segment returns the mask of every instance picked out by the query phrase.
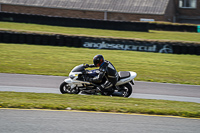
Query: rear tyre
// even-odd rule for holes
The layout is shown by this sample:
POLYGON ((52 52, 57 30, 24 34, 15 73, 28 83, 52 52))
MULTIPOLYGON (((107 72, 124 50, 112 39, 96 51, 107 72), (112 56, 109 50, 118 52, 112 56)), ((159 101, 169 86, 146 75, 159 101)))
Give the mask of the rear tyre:
POLYGON ((125 97, 129 97, 132 93, 132 87, 128 82, 127 84, 120 86, 122 92, 123 91, 124 91, 122 96, 125 97))
POLYGON ((60 92, 63 94, 69 93, 70 94, 77 94, 81 91, 78 89, 77 90, 75 86, 75 88, 71 88, 71 87, 68 83, 64 82, 60 85, 60 92))

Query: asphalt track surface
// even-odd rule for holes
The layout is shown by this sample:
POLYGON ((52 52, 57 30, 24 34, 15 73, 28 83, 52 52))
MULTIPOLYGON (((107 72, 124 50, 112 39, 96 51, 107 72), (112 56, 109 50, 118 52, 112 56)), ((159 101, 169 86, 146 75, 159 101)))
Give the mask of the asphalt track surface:
MULTIPOLYGON (((166 116, 152 116, 148 115, 128 114, 121 114, 85 112, 63 111, 38 110, 6 109, 0 109, 0 133, 62 133, 103 133, 126 133, 130 132, 139 133, 199 133, 200 129, 200 119, 193 119, 176 117, 166 116)), ((10 74, 0 73, 0 91, 32 92, 39 93, 60 93, 58 88, 60 84, 66 77, 56 76, 29 75, 21 74, 10 74)), ((135 97, 151 99, 165 99, 174 100, 199 102, 200 96, 200 86, 181 85, 173 84, 154 83, 144 82, 136 82, 136 84, 134 87, 134 92, 130 97, 135 97)))
MULTIPOLYGON (((132 95, 129 97, 134 98, 157 99, 180 101, 193 102, 200 103, 200 86, 198 85, 188 85, 176 84, 160 83, 148 82, 136 81, 134 87, 133 85, 134 90, 132 95)), ((18 74, 14 74, 0 73, 0 91, 8 91, 25 92, 46 93, 55 93, 60 94, 59 87, 59 85, 63 82, 66 77, 60 76, 54 76, 34 75, 18 74)))
POLYGON ((103 113, 82 112, 62 111, 58 111, 36 110, 27 110, 5 109, 0 109, 0 132, 3 133, 199 133, 200 129, 200 119, 193 119, 173 117, 164 117, 156 116, 138 115, 119 114, 103 113))

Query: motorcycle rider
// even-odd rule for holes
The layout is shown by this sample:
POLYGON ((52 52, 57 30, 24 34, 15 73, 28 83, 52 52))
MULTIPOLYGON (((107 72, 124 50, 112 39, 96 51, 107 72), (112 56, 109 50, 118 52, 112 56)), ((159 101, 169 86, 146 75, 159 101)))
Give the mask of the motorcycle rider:
POLYGON ((90 65, 86 64, 88 68, 89 67, 99 67, 99 71, 100 71, 98 75, 99 76, 97 76, 93 78, 88 77, 87 76, 86 81, 97 83, 101 83, 104 76, 105 76, 106 80, 106 82, 102 84, 98 87, 96 88, 100 91, 103 92, 112 93, 113 89, 110 88, 115 85, 117 82, 119 77, 118 73, 115 68, 112 64, 112 63, 106 60, 103 59, 105 58, 101 55, 96 55, 95 57, 94 55, 93 62, 95 64, 90 65))

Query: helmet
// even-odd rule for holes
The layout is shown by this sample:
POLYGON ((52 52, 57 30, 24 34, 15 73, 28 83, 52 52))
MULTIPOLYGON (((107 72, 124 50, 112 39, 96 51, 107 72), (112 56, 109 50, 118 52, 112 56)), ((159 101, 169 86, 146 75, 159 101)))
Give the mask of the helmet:
POLYGON ((101 55, 96 55, 95 57, 94 55, 93 62, 96 67, 99 67, 104 61, 104 57, 101 55))

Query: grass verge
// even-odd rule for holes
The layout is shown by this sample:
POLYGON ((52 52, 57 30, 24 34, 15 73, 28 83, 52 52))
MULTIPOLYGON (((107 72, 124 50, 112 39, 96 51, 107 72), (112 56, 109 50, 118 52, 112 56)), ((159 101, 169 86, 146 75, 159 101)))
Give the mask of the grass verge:
POLYGON ((66 47, 46 46, 31 45, 9 44, 4 44, 0 43, 0 73, 15 73, 30 74, 49 75, 68 76, 69 73, 74 66, 84 63, 92 64, 92 58, 97 54, 103 54, 106 59, 112 62, 118 71, 134 71, 138 74, 136 80, 156 82, 163 82, 174 83, 189 84, 200 85, 200 63, 199 61, 200 57, 196 55, 182 55, 170 54, 152 53, 131 51, 111 50, 104 50, 81 48, 66 47))
POLYGON ((139 39, 151 40, 168 41, 182 41, 180 42, 187 41, 199 43, 200 41, 199 33, 180 32, 160 31, 151 30, 148 32, 141 32, 127 31, 107 30, 98 29, 82 28, 69 27, 53 26, 44 25, 34 24, 21 23, 5 22, 0 22, 0 29, 3 30, 23 31, 30 32, 52 33, 57 34, 77 35, 91 36, 100 37, 113 37, 120 38, 139 39))
POLYGON ((115 97, 101 96, 97 96, 77 95, 67 94, 63 95, 57 94, 32 93, 10 92, 0 92, 1 97, 0 98, 0 108, 9 108, 32 109, 44 109, 61 110, 65 110, 69 108, 73 110, 96 111, 105 112, 130 113, 152 114, 157 115, 168 115, 186 117, 200 118, 200 104, 196 103, 184 102, 171 101, 161 100, 151 100, 143 99, 125 98, 115 97))

